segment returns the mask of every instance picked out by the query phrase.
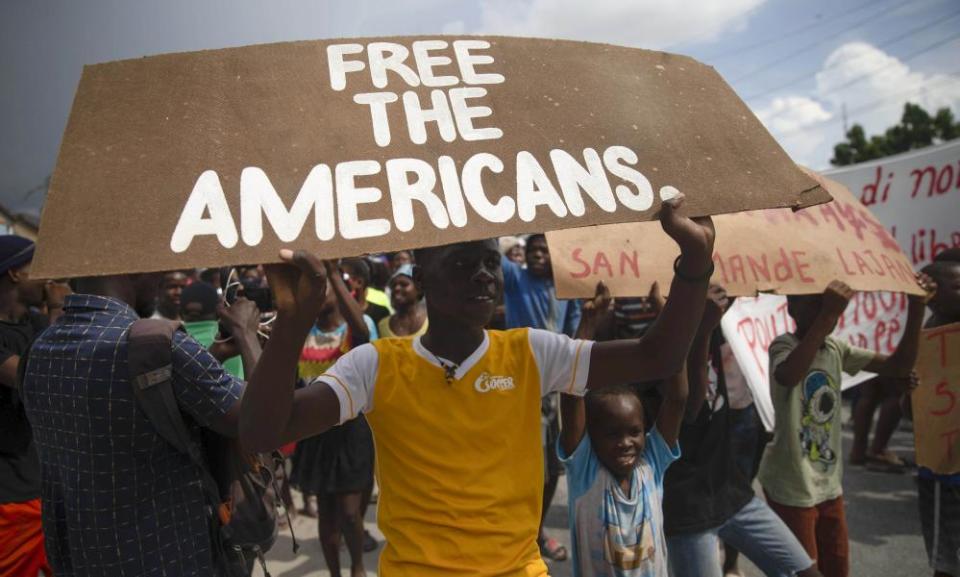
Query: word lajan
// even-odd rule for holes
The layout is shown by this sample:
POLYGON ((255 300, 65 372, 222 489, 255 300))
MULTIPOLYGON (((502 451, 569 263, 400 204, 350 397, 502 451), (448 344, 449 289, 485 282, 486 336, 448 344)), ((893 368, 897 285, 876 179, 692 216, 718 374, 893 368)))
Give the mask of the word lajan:
MULTIPOLYGON (((647 177, 637 170, 638 154, 624 146, 610 146, 601 152, 587 147, 578 158, 561 149, 550 150, 549 163, 554 179, 549 178, 543 164, 530 153, 522 150, 515 157, 515 195, 493 194, 484 188, 484 173, 503 173, 504 161, 489 152, 472 155, 459 168, 451 156, 439 156, 435 166, 417 158, 395 158, 382 163, 372 160, 345 161, 332 167, 321 163, 312 168, 289 209, 261 168, 245 167, 240 174, 240 223, 239 232, 216 171, 207 170, 199 176, 182 211, 170 241, 170 249, 177 253, 185 252, 196 237, 213 235, 224 248, 233 248, 241 238, 246 245, 255 246, 263 240, 265 219, 281 242, 298 240, 312 213, 315 238, 325 242, 337 235, 347 240, 384 236, 394 227, 403 233, 414 229, 414 202, 423 205, 431 225, 439 229, 468 226, 468 205, 479 218, 490 223, 505 223, 517 217, 524 222, 532 222, 542 206, 559 218, 583 216, 586 211, 585 196, 605 212, 614 213, 619 205, 639 213, 651 209, 654 199, 653 187, 647 177), (382 189, 360 184, 358 178, 376 176, 385 170, 392 218, 361 218, 360 206, 379 204, 383 199, 382 189)), ((658 192, 662 201, 679 194, 673 186, 662 186, 658 192)))

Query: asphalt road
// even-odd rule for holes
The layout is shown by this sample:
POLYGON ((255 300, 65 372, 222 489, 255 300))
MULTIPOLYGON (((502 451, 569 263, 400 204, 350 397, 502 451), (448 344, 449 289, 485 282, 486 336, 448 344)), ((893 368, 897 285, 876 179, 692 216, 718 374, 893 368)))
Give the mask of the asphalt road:
MULTIPOLYGON (((917 512, 917 494, 914 474, 893 475, 868 471, 862 468, 846 466, 844 476, 844 488, 850 537, 852 577, 921 577, 933 574, 928 568, 917 512)), ((317 539, 316 520, 300 516, 293 523, 301 548, 298 555, 293 555, 289 530, 283 531, 277 543, 268 555, 268 569, 273 577, 313 577, 328 576, 317 539)), ((569 546, 569 538, 566 526, 566 486, 562 479, 548 517, 548 531, 554 537, 569 546)), ((904 457, 913 458, 913 438, 908 426, 901 426, 889 448, 904 457)), ((550 564, 551 577, 568 577, 572 575, 570 561, 550 564)), ((376 576, 378 550, 365 556, 367 576, 376 576)), ((366 520, 367 526, 378 539, 383 539, 376 527, 375 511, 372 506, 366 520)), ((762 573, 746 561, 741 567, 747 577, 760 577, 762 573)), ((343 549, 340 558, 345 575, 349 575, 349 558, 343 549)), ((853 436, 848 427, 844 429, 845 456, 853 436)), ((262 577, 262 571, 258 567, 253 575, 262 577)))

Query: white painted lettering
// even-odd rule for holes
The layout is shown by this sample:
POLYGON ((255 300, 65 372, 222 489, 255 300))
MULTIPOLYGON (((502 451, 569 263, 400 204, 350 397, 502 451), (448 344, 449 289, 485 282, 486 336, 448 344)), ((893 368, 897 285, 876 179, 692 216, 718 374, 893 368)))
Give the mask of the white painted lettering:
POLYGON ((563 195, 564 200, 571 214, 575 216, 584 216, 585 210, 581 190, 594 200, 599 207, 607 212, 615 212, 617 205, 602 162, 598 153, 593 148, 588 148, 583 151, 586 168, 571 155, 565 151, 558 149, 551 150, 550 155, 555 173, 563 195))
POLYGON ((331 86, 335 91, 341 91, 345 89, 346 85, 346 76, 347 72, 354 72, 364 70, 365 64, 360 61, 345 61, 344 56, 348 54, 355 54, 363 52, 363 45, 359 44, 332 44, 327 47, 327 54, 329 71, 331 86))
POLYGON ((548 206, 557 217, 565 217, 568 211, 566 206, 547 175, 535 157, 527 151, 521 151, 517 153, 516 169, 517 212, 520 219, 528 223, 535 219, 537 206, 544 205, 548 206))
POLYGON ((357 104, 365 104, 370 106, 372 123, 375 141, 379 146, 384 147, 388 146, 391 140, 391 136, 388 117, 386 109, 386 104, 395 102, 399 99, 395 93, 389 92, 379 92, 377 93, 364 93, 356 94, 353 99, 357 104))
POLYGON ((616 185, 615 190, 617 198, 625 207, 635 211, 644 211, 649 209, 653 202, 653 191, 649 180, 641 173, 633 168, 622 163, 624 161, 629 164, 635 164, 639 161, 637 155, 629 148, 622 146, 611 146, 604 151, 603 158, 604 165, 614 175, 633 184, 637 189, 635 193, 626 185, 616 185))
POLYGON ((487 169, 495 173, 501 173, 504 168, 502 161, 494 155, 489 153, 478 153, 469 158, 464 165, 462 172, 463 192, 468 203, 481 217, 490 222, 497 223, 503 223, 513 218, 516 208, 516 203, 514 199, 508 196, 501 197, 496 204, 492 204, 484 191, 482 180, 482 171, 487 169))
POLYGON ((408 91, 404 93, 403 100, 410 139, 416 144, 423 144, 427 142, 426 122, 436 122, 441 138, 448 143, 456 140, 456 128, 450 108, 447 101, 445 91, 438 89, 431 90, 432 108, 422 109, 419 98, 416 92, 408 91))
POLYGON ((505 82, 504 76, 498 73, 477 73, 474 66, 484 64, 491 64, 495 61, 491 55, 471 54, 470 50, 484 50, 490 48, 490 42, 483 40, 458 40, 453 42, 454 49, 462 78, 465 84, 473 85, 492 84, 499 84, 505 82))
POLYGON ((388 85, 387 70, 392 71, 399 75, 409 86, 416 87, 420 85, 420 80, 415 71, 404 63, 409 54, 408 48, 400 44, 385 42, 374 42, 367 45, 371 77, 375 87, 382 89, 388 85))
POLYGON ((361 220, 358 213, 358 205, 363 204, 371 204, 380 201, 383 195, 380 189, 373 187, 357 187, 355 179, 359 176, 371 176, 379 173, 381 169, 379 162, 368 160, 364 161, 350 161, 337 164, 335 171, 337 214, 341 236, 346 240, 379 236, 386 234, 390 231, 390 221, 384 218, 361 220))
POLYGON ((238 242, 238 234, 217 173, 212 170, 206 170, 199 176, 185 204, 170 241, 170 249, 177 254, 186 251, 196 236, 215 235, 222 246, 230 249, 238 242), (209 218, 204 218, 205 212, 209 212, 209 218))

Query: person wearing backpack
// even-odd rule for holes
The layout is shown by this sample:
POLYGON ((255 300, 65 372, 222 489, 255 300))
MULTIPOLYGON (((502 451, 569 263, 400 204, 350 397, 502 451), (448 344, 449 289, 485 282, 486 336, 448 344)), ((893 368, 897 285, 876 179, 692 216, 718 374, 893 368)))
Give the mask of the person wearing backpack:
MULTIPOLYGON (((223 575, 215 513, 207 495, 209 474, 195 457, 177 448, 162 435, 136 396, 129 357, 129 332, 139 319, 151 316, 163 274, 155 273, 75 279, 76 294, 66 296, 62 318, 37 338, 20 368, 22 397, 39 453, 43 483, 41 488, 42 518, 48 559, 56 577, 159 574, 185 576, 223 575)), ((260 352, 256 331, 260 316, 253 303, 240 301, 221 313, 221 321, 233 336, 231 350, 211 352, 181 330, 160 331, 160 353, 168 353, 168 360, 147 384, 168 386, 188 435, 186 442, 196 447, 203 432, 213 431, 227 438, 236 437, 242 382, 226 372, 216 357, 227 358, 239 353, 247 370, 251 372, 260 352)), ((149 365, 151 352, 140 346, 140 365, 149 365)))

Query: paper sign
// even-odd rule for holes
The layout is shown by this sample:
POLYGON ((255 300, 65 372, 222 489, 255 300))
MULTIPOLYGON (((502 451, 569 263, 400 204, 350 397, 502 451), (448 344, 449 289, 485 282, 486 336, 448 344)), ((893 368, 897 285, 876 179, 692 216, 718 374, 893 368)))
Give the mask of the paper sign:
POLYGON ((281 247, 306 248, 326 258, 439 244, 500 235, 656 218, 661 201, 682 191, 688 196, 687 214, 702 215, 761 208, 808 206, 829 200, 826 192, 799 170, 715 70, 684 56, 591 43, 496 37, 407 37, 284 43, 140 58, 84 68, 46 201, 32 273, 40 277, 64 277, 275 261, 281 247))
POLYGON ((917 463, 941 474, 960 474, 960 322, 937 328, 923 331, 921 335, 920 348, 916 369, 920 378, 920 386, 912 393, 912 404, 917 463))
POLYGON ((866 163, 831 170, 823 173, 848 187, 891 232, 898 241, 914 267, 919 268, 928 263, 939 253, 950 248, 960 247, 960 219, 957 214, 960 203, 960 139, 939 145, 866 163))
MULTIPOLYGON (((721 328, 728 343, 753 395, 756 408, 767 430, 772 432, 775 419, 770 391, 769 368, 769 346, 775 337, 795 329, 795 321, 787 314, 787 297, 776 295, 762 294, 757 297, 739 297, 721 320, 721 328)), ((894 353, 903 335, 908 298, 904 293, 860 292, 853 297, 839 320, 832 336, 845 341, 853 346, 888 355, 894 353)), ((856 375, 842 374, 842 389, 846 390, 873 377, 873 373, 862 371, 856 375)))
MULTIPOLYGON (((794 212, 788 209, 773 209, 718 216, 714 219, 717 233, 714 257, 715 271, 713 282, 722 284, 731 295, 755 295, 759 292, 773 292, 777 294, 806 294, 820 292, 833 280, 840 279, 856 290, 885 290, 920 294, 921 290, 915 281, 913 267, 885 228, 844 186, 811 172, 834 198, 833 202, 794 212)), ((558 296, 562 298, 580 298, 592 296, 598 281, 605 281, 614 296, 645 295, 654 280, 667 288, 673 276, 673 264, 680 251, 657 223, 629 223, 552 232, 547 235, 558 296)))

